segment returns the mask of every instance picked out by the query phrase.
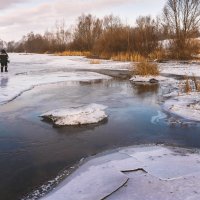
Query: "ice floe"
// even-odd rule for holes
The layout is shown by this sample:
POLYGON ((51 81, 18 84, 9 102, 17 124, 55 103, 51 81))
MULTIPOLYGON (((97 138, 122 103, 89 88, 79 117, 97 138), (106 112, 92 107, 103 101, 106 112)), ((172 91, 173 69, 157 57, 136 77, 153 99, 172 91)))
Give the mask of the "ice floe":
POLYGON ((166 101, 163 106, 165 110, 176 115, 188 120, 196 121, 200 122, 200 93, 198 92, 191 92, 193 93, 183 94, 176 96, 166 101))
POLYGON ((161 146, 136 146, 117 150, 118 151, 108 154, 103 154, 91 159, 80 167, 65 180, 55 189, 46 196, 40 199, 45 200, 62 200, 66 199, 73 200, 99 200, 103 199, 116 200, 130 200, 135 199, 148 200, 152 199, 173 200, 180 200, 187 199, 198 200, 200 196, 199 188, 200 186, 200 153, 190 150, 178 148, 161 146))
POLYGON ((77 125, 92 124, 97 123, 107 118, 108 117, 106 113, 105 112, 106 106, 98 104, 89 104, 89 105, 77 107, 75 108, 59 109, 50 111, 41 115, 42 118, 52 120, 53 123, 58 126, 71 125, 77 125))
POLYGON ((141 76, 135 75, 137 76, 133 76, 130 80, 130 81, 135 82, 140 82, 144 83, 142 82, 146 83, 144 82, 149 83, 156 83, 161 81, 165 81, 169 79, 168 78, 161 76, 141 76))

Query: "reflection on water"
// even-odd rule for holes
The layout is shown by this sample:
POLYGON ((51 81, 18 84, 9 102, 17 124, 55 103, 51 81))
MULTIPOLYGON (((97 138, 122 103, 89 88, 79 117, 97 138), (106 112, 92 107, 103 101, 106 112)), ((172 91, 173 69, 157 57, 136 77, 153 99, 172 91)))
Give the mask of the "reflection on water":
POLYGON ((149 94, 157 94, 159 90, 159 84, 133 84, 133 86, 135 89, 137 94, 140 95, 145 95, 145 96, 149 94))
POLYGON ((91 80, 79 81, 80 85, 91 85, 89 84, 93 85, 91 84, 96 84, 105 82, 105 80, 101 79, 97 79, 95 80, 91 80))
POLYGON ((8 81, 9 80, 8 77, 0 77, 1 81, 0 79, 0 87, 3 88, 7 87, 8 81))

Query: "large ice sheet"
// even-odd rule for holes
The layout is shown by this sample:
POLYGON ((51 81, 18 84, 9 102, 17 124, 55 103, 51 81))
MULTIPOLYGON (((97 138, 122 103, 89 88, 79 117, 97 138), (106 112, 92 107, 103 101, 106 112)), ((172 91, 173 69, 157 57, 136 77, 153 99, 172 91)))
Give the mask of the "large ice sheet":
POLYGON ((13 99, 18 96, 25 91, 26 91, 36 86, 38 86, 44 84, 49 84, 62 82, 69 81, 84 81, 93 80, 106 79, 110 79, 110 77, 105 75, 103 75, 93 72, 56 72, 54 73, 41 73, 40 75, 36 74, 26 75, 18 75, 12 76, 6 75, 4 74, 0 76, 0 104, 6 103, 7 102, 13 99))
POLYGON ((90 104, 86 106, 75 107, 77 108, 59 109, 51 111, 50 111, 41 115, 44 119, 51 119, 55 125, 61 126, 68 125, 73 125, 92 124, 97 123, 101 121, 106 118, 107 118, 107 116, 104 110, 106 109, 106 106, 98 104, 90 104))
POLYGON ((94 65, 90 64, 90 60, 86 58, 82 57, 70 56, 58 56, 43 54, 26 54, 28 55, 20 54, 9 54, 10 59, 11 63, 9 65, 9 74, 23 73, 27 73, 29 74, 34 72, 51 71, 53 72, 63 70, 79 70, 86 69, 84 70, 93 69, 108 69, 113 70, 128 69, 132 66, 129 62, 123 63, 125 62, 119 62, 103 60, 100 60, 100 64, 96 64, 94 65))
POLYGON ((106 195, 105 199, 114 200, 133 200, 131 199, 140 200, 153 200, 158 199, 169 200, 180 200, 187 199, 198 200, 200 196, 199 188, 200 186, 200 156, 199 152, 194 153, 194 151, 185 149, 160 146, 138 146, 121 149, 114 153, 100 156, 92 159, 84 164, 71 175, 56 189, 44 198, 41 200, 62 200, 67 197, 74 200, 85 199, 91 200, 89 199, 102 200, 106 195), (125 175, 125 177, 121 176, 121 172, 125 175), (103 178, 104 182, 100 182, 103 178))
POLYGON ((93 200, 103 199, 119 188, 125 184, 128 179, 127 176, 122 173, 118 171, 116 171, 111 168, 105 168, 104 164, 99 166, 91 167, 85 171, 81 173, 75 178, 68 182, 68 184, 62 187, 58 190, 49 195, 49 196, 42 198, 42 200, 93 200))
POLYGON ((143 172, 140 172, 136 173, 126 173, 126 174, 129 178, 129 180, 127 184, 115 193, 106 199, 109 200, 165 200, 199 200, 200 198, 200 194, 199 190, 200 184, 199 178, 200 180, 200 175, 199 173, 194 175, 187 176, 183 178, 177 179, 170 181, 163 181, 149 174, 141 173, 143 172))

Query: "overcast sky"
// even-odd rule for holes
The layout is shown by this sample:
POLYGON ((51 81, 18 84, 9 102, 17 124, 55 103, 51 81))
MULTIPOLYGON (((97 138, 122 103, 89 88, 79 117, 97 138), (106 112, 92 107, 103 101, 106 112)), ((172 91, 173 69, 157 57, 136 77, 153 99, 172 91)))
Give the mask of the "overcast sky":
POLYGON ((6 41, 13 40, 19 40, 22 36, 31 31, 38 33, 43 33, 46 29, 51 30, 57 20, 65 20, 67 27, 74 23, 77 17, 84 13, 86 14, 90 13, 99 17, 110 14, 118 15, 126 22, 130 24, 134 24, 136 17, 140 15, 150 15, 154 16, 160 13, 164 5, 165 0, 0 0, 0 38, 6 41))

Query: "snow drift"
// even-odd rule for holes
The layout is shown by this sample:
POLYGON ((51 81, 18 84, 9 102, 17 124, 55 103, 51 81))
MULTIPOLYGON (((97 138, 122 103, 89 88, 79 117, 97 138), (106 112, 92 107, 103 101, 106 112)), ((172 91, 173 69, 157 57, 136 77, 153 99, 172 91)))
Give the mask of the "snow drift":
POLYGON ((77 125, 92 124, 97 123, 107 118, 108 117, 105 112, 106 106, 98 104, 89 104, 91 105, 83 106, 75 108, 59 109, 50 111, 41 115, 42 118, 52 120, 53 123, 58 126, 71 125, 77 125))

